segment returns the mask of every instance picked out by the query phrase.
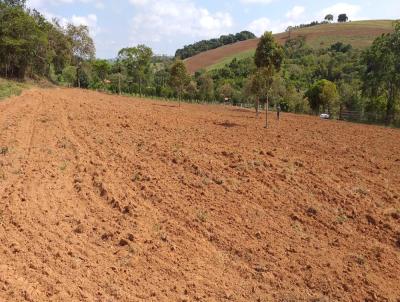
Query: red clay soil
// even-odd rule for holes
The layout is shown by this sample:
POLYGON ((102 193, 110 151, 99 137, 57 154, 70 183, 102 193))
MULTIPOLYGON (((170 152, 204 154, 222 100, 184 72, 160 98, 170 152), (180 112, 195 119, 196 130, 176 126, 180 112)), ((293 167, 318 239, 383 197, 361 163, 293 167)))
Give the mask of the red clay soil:
POLYGON ((400 301, 400 131, 381 127, 320 120, 314 117, 285 114, 279 124, 271 113, 271 127, 266 131, 262 118, 256 119, 253 112, 230 107, 178 104, 113 96, 81 90, 51 89, 30 91, 0 103, 0 301, 400 301))

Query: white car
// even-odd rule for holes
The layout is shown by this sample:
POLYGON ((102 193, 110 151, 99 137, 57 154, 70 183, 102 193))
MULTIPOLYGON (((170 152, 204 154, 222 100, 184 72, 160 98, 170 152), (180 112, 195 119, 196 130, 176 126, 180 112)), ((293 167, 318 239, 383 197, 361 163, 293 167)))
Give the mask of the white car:
POLYGON ((330 115, 326 113, 322 114, 320 116, 321 119, 330 119, 330 115))

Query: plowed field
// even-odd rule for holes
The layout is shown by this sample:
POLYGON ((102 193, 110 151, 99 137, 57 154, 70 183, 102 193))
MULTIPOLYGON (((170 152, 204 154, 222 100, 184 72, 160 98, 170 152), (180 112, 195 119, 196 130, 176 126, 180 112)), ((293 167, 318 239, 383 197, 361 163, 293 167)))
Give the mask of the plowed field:
POLYGON ((80 90, 51 89, 29 91, 0 103, 0 301, 400 301, 400 131, 381 127, 320 120, 314 117, 284 114, 279 123, 271 113, 271 127, 266 131, 262 118, 256 119, 253 112, 230 107, 178 104, 113 96, 80 90))

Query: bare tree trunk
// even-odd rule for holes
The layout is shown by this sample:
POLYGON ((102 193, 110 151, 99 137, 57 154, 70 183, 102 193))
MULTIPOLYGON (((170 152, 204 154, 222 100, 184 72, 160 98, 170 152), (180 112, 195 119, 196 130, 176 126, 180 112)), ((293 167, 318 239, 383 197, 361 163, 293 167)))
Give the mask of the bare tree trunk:
POLYGON ((259 115, 259 104, 260 100, 259 102, 259 97, 257 97, 256 106, 256 117, 260 116, 259 115))
POLYGON ((266 105, 266 124, 265 128, 268 128, 269 124, 268 126, 268 121, 269 105, 269 97, 267 94, 266 105))
POLYGON ((394 91, 393 84, 391 83, 389 83, 389 96, 387 102, 386 112, 385 121, 386 126, 388 126, 391 124, 392 120, 392 116, 394 97, 394 91))
POLYGON ((121 95, 121 75, 119 72, 118 79, 118 83, 119 95, 121 95))
POLYGON ((77 74, 78 88, 80 88, 81 87, 80 82, 80 71, 79 73, 80 67, 78 66, 77 70, 77 74))

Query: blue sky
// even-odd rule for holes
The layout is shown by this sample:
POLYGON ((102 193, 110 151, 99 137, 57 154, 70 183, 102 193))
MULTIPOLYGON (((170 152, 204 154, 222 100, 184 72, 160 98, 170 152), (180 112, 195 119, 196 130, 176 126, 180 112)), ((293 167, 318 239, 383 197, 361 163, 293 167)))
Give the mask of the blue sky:
POLYGON ((101 58, 114 58, 120 48, 141 44, 145 44, 153 48, 154 52, 158 54, 174 54, 176 49, 192 42, 219 36, 223 34, 234 33, 244 30, 249 30, 259 35, 266 30, 280 32, 291 25, 317 20, 322 20, 327 13, 332 13, 336 16, 340 13, 347 13, 351 20, 376 19, 400 19, 400 0, 383 0, 379 1, 365 0, 334 1, 322 0, 214 0, 67 0, 28 0, 28 5, 37 9, 50 18, 56 17, 64 23, 68 22, 88 25, 96 44, 97 56, 101 58))

